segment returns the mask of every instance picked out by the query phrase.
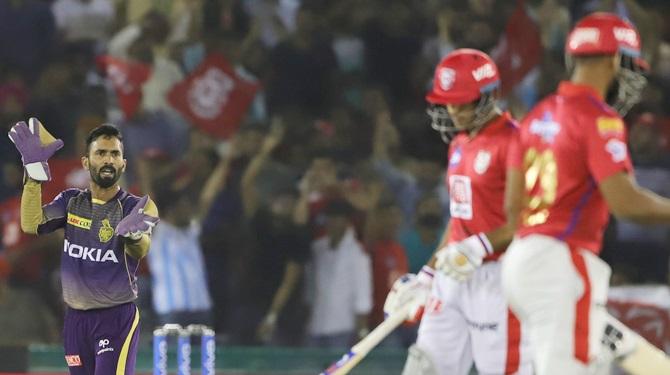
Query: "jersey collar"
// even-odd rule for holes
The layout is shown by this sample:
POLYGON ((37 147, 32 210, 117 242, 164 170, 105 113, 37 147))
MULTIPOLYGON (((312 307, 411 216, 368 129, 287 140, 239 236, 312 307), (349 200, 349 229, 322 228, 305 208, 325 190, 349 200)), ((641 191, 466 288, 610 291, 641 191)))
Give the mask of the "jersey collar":
POLYGON ((92 193, 89 188, 84 189, 88 195, 91 202, 99 205, 103 205, 111 201, 116 200, 123 200, 128 193, 123 189, 119 187, 119 189, 115 195, 109 200, 108 201, 104 201, 92 198, 92 193))
POLYGON ((484 127, 478 134, 485 134, 489 132, 492 132, 499 128, 506 126, 513 126, 513 121, 511 115, 507 110, 498 116, 494 118, 486 125, 484 127))
POLYGON ((558 94, 564 96, 569 96, 588 95, 593 97, 603 102, 602 96, 592 87, 588 85, 581 84, 577 84, 569 81, 562 81, 559 85, 558 90, 558 94))

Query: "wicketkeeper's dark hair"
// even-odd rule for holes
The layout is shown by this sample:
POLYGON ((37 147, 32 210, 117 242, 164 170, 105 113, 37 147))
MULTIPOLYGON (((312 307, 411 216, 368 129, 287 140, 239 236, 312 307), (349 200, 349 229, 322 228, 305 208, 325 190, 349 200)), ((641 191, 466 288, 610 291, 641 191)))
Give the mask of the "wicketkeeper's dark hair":
POLYGON ((118 139, 122 142, 123 141, 123 137, 121 133, 115 125, 109 124, 103 124, 90 131, 86 139, 86 154, 88 155, 90 148, 91 143, 100 137, 114 137, 118 139))

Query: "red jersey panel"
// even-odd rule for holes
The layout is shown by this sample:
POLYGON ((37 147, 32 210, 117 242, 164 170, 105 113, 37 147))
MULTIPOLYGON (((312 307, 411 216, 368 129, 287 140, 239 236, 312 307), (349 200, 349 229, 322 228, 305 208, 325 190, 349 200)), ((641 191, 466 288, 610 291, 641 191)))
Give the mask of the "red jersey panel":
POLYGON ((536 233, 552 236, 571 245, 599 253, 603 234, 609 218, 607 205, 598 188, 598 184, 606 178, 620 172, 632 173, 632 165, 627 150, 625 125, 617 113, 605 103, 591 87, 566 82, 561 82, 557 93, 543 100, 528 114, 521 124, 520 145, 515 157, 523 162, 525 178, 526 200, 519 231, 520 236, 536 233))
POLYGON ((21 230, 20 223, 20 196, 13 196, 0 203, 0 230, 2 230, 2 246, 0 246, 0 276, 6 277, 10 275, 17 280, 25 282, 36 282, 40 279, 43 268, 43 261, 44 255, 40 252, 32 252, 28 255, 24 257, 12 268, 6 258, 11 253, 24 251, 28 252, 27 248, 31 242, 37 241, 36 237, 26 234, 21 230))
POLYGON ((447 243, 458 242, 474 234, 493 230, 506 223, 506 214, 504 210, 504 201, 506 174, 509 168, 520 168, 517 158, 513 158, 510 151, 518 141, 518 127, 509 114, 505 112, 472 138, 465 134, 458 134, 450 144, 447 178, 447 184, 450 196, 451 229, 447 243))
POLYGON ((392 240, 385 240, 374 243, 371 248, 372 258, 373 280, 373 308, 368 321, 373 328, 384 321, 384 317, 383 307, 387 296, 394 282, 401 276, 408 273, 408 263, 404 247, 397 242, 392 240))

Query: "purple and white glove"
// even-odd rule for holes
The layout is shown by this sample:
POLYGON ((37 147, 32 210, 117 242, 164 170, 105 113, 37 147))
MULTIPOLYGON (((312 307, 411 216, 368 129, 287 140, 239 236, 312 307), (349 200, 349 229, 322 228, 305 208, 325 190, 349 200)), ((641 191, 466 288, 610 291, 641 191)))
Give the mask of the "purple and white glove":
POLYGON ((472 274, 482 263, 485 257, 493 253, 493 248, 490 242, 483 232, 471 236, 459 242, 450 244, 436 252, 436 259, 435 268, 439 271, 443 272, 455 279, 459 281, 464 281, 470 278, 472 274))
POLYGON ((57 139, 51 143, 44 145, 40 139, 40 126, 33 126, 36 121, 32 122, 30 127, 23 121, 15 124, 7 134, 21 155, 23 164, 27 174, 31 179, 39 181, 50 181, 51 179, 49 167, 47 161, 58 150, 64 146, 63 140, 57 139))
POLYGON ((115 233, 120 236, 125 237, 133 241, 141 239, 142 235, 146 233, 150 234, 152 229, 160 220, 158 217, 151 216, 144 213, 144 209, 149 199, 148 194, 140 199, 136 205, 132 208, 131 213, 121 220, 116 227, 115 233))

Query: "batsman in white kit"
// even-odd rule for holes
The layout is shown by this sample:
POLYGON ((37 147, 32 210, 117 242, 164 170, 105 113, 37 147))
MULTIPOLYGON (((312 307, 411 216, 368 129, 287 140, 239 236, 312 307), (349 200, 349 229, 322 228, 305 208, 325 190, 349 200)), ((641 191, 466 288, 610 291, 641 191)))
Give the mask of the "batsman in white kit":
POLYGON ((518 149, 512 153, 523 163, 524 185, 512 186, 507 196, 524 202, 523 210, 519 218, 520 226, 502 261, 503 288, 512 308, 529 332, 533 347, 535 369, 538 375, 576 375, 609 374, 611 359, 616 359, 629 373, 637 375, 655 375, 670 374, 670 366, 666 356, 609 315, 605 309, 610 272, 609 266, 597 256, 610 212, 619 217, 643 223, 670 223, 670 201, 636 185, 626 142, 626 130, 621 116, 639 99, 646 81, 642 74, 644 63, 640 58, 640 37, 633 25, 613 14, 594 13, 579 21, 567 38, 565 49, 573 68, 570 80, 561 83, 556 93, 541 101, 521 122, 518 149), (608 103, 608 92, 612 92, 613 101, 608 103))
POLYGON ((416 275, 405 275, 396 281, 385 302, 385 313, 389 315, 411 303, 410 321, 421 319, 417 341, 410 349, 403 375, 467 375, 474 363, 479 374, 533 374, 528 342, 518 320, 508 308, 501 289, 500 264, 498 259, 512 239, 514 227, 507 224, 504 206, 506 183, 520 180, 520 165, 514 165, 508 151, 517 141, 519 129, 509 114, 500 110, 497 104, 500 80, 496 65, 487 54, 471 49, 458 49, 446 56, 436 67, 433 88, 427 95, 432 126, 449 146, 447 180, 450 197, 451 218, 440 245, 429 263, 416 275))

